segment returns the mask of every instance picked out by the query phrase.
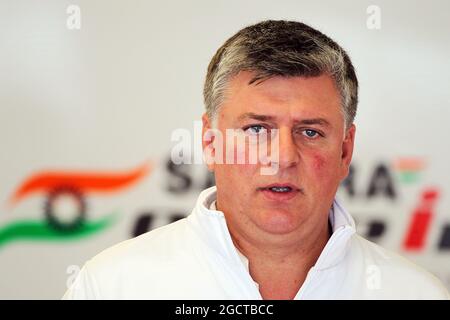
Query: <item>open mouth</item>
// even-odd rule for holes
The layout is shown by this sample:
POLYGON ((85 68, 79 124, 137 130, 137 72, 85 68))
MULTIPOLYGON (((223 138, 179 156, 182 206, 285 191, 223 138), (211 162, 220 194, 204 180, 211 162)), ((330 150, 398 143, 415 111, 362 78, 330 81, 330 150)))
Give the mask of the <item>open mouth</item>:
POLYGON ((274 184, 264 187, 258 189, 264 194, 264 196, 270 200, 288 200, 296 196, 300 191, 301 190, 294 185, 290 184, 274 184))
POLYGON ((273 192, 282 193, 288 192, 292 191, 292 188, 288 186, 284 186, 286 187, 276 187, 266 188, 266 190, 269 190, 273 192))

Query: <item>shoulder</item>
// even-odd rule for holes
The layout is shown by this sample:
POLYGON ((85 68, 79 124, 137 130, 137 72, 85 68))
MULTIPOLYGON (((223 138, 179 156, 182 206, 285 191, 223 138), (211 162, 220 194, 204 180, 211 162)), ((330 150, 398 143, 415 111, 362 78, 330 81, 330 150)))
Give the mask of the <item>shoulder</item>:
POLYGON ((188 225, 186 217, 185 218, 172 223, 158 228, 131 239, 119 243, 99 253, 87 262, 90 271, 99 274, 106 272, 118 272, 123 273, 125 269, 127 272, 135 271, 139 271, 142 267, 151 265, 153 269, 176 263, 185 258, 194 248, 196 237, 188 225))
POLYGON ((353 259, 358 259, 360 267, 363 267, 367 280, 371 277, 377 278, 378 284, 372 291, 384 294, 384 298, 405 299, 450 299, 448 291, 436 277, 429 272, 398 254, 384 248, 356 234, 355 233, 351 242, 353 259))
POLYGON ((70 299, 95 299, 102 298, 111 299, 131 298, 150 297, 155 290, 148 290, 149 287, 162 289, 169 279, 175 279, 180 276, 182 268, 194 268, 196 260, 194 252, 195 248, 195 236, 190 230, 185 218, 151 231, 132 239, 121 242, 101 252, 85 263, 76 280, 64 297, 70 299))

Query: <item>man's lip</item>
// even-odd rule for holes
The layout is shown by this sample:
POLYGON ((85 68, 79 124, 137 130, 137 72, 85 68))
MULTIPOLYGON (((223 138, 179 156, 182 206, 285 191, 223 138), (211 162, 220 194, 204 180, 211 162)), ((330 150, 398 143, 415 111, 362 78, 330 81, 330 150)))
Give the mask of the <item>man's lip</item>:
POLYGON ((257 188, 260 190, 266 190, 272 188, 278 188, 287 187, 291 188, 292 191, 300 191, 300 187, 299 189, 296 185, 289 183, 275 183, 263 187, 257 188))
POLYGON ((287 183, 285 184, 275 183, 277 184, 272 184, 262 188, 259 188, 259 190, 266 200, 268 200, 271 202, 286 202, 298 196, 301 191, 298 187, 292 184, 287 183), (275 187, 279 187, 277 188, 285 187, 289 187, 290 189, 289 191, 283 192, 277 192, 270 189, 275 187))

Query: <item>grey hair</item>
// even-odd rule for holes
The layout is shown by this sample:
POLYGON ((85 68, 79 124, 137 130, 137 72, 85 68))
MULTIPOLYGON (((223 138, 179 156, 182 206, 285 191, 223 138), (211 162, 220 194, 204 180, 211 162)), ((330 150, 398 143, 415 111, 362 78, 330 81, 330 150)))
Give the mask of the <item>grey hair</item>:
POLYGON ((343 114, 346 128, 350 127, 356 115, 358 96, 358 82, 354 68, 348 55, 337 43, 319 31, 303 23, 293 21, 275 20, 268 20, 244 28, 227 40, 217 51, 209 64, 203 91, 206 114, 215 123, 220 106, 224 102, 229 81, 241 71, 250 71, 256 74, 249 84, 257 84, 271 77, 277 76, 290 77, 296 76, 307 77, 315 77, 326 73, 332 77, 340 94, 343 114))

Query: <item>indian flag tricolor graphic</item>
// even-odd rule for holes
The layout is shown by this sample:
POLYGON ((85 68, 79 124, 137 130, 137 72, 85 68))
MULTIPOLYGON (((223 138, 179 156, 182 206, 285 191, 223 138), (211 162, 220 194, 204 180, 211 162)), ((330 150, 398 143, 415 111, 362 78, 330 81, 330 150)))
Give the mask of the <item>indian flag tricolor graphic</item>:
POLYGON ((13 207, 31 195, 39 193, 45 196, 43 216, 39 219, 33 220, 17 220, 0 228, 0 246, 14 240, 26 239, 35 240, 67 240, 82 237, 100 231, 113 223, 116 213, 110 213, 97 220, 89 219, 87 212, 86 196, 93 194, 110 194, 131 186, 150 172, 152 167, 150 162, 130 170, 121 172, 52 170, 39 172, 25 179, 12 194, 9 201, 9 208, 13 207), (69 220, 67 217, 67 206, 69 202, 69 220))
POLYGON ((420 174, 425 167, 425 161, 420 158, 399 158, 394 161, 393 166, 395 170, 400 181, 407 184, 416 182, 420 179, 420 174))

